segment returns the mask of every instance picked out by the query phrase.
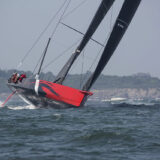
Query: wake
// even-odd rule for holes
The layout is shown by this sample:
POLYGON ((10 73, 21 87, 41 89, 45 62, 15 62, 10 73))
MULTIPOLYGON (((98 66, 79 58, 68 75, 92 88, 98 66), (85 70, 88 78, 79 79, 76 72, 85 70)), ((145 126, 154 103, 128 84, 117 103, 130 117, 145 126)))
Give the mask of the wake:
POLYGON ((36 109, 39 107, 36 107, 30 104, 22 105, 14 106, 16 105, 3 105, 5 106, 1 105, 5 102, 0 101, 0 108, 7 108, 13 110, 22 110, 26 109, 27 111, 27 109, 34 110, 32 109, 36 109))
POLYGON ((29 110, 27 109, 32 110, 39 108, 32 105, 27 105, 25 106, 9 106, 6 108, 13 110, 29 110))

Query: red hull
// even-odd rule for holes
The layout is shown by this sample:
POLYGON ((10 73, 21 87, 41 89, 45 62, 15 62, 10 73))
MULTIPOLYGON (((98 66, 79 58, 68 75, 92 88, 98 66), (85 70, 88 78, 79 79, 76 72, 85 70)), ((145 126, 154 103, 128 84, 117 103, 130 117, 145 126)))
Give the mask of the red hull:
POLYGON ((16 84, 12 83, 8 83, 9 88, 13 91, 17 91, 15 92, 20 95, 28 101, 34 105, 37 106, 45 107, 46 106, 52 107, 59 108, 65 108, 64 106, 78 107, 82 106, 89 95, 90 97, 93 93, 85 91, 58 84, 43 80, 39 80, 37 83, 35 79, 29 79, 27 78, 21 83, 16 84), (61 107, 62 105, 63 105, 63 107, 61 107))
POLYGON ((62 102, 75 106, 79 107, 81 104, 84 98, 84 97, 90 95, 90 97, 93 93, 85 91, 80 90, 66 86, 50 82, 42 80, 40 80, 40 84, 41 88, 46 94, 45 96, 50 99, 51 99, 62 102))

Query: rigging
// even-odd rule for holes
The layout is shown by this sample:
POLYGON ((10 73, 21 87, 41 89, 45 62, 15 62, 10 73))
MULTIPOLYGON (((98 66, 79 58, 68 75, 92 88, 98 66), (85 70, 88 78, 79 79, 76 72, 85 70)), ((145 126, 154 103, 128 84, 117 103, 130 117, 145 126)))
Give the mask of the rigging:
POLYGON ((69 0, 66 6, 65 7, 65 8, 56 26, 48 40, 47 45, 44 51, 44 52, 40 65, 39 69, 36 75, 36 79, 40 78, 39 77, 39 73, 40 75, 41 70, 44 60, 45 57, 49 46, 50 42, 53 37, 53 36, 55 33, 57 29, 59 24, 60 24, 61 20, 65 13, 67 9, 68 8, 71 1, 72 0, 69 0))
POLYGON ((105 16, 109 10, 112 5, 114 1, 115 0, 103 0, 100 4, 98 9, 94 17, 93 18, 93 19, 88 28, 88 29, 79 45, 75 51, 71 56, 67 62, 60 71, 54 81, 54 83, 62 84, 66 77, 72 65, 77 58, 80 54, 81 52, 85 47, 94 33, 105 16))
POLYGON ((52 17, 46 26, 35 41, 31 47, 26 53, 20 62, 17 66, 17 69, 20 67, 29 55, 33 49, 37 44, 46 31, 52 23, 57 16, 64 6, 66 4, 67 0, 65 0, 63 4, 62 2, 62 4, 58 10, 52 17))

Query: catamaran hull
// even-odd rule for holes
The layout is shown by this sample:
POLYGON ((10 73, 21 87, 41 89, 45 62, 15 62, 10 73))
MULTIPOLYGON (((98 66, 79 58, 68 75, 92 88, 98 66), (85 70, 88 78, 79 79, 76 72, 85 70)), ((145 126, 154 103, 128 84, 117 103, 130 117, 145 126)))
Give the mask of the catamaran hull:
POLYGON ((13 91, 17 91, 15 92, 25 101, 37 107, 48 107, 59 108, 59 109, 75 107, 77 108, 83 106, 86 100, 86 96, 87 97, 93 93, 89 92, 83 91, 66 86, 61 85, 47 81, 40 80, 36 81, 35 79, 27 79, 21 83, 16 84, 14 83, 8 83, 9 88, 13 91))

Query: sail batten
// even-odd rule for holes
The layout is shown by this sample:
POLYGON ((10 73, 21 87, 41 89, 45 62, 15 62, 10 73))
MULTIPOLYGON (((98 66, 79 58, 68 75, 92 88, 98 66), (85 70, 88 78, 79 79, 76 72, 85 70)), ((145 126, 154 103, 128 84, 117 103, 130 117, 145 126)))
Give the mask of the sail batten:
POLYGON ((126 31, 137 9, 141 1, 142 0, 125 0, 117 18, 114 26, 107 43, 105 47, 101 57, 96 68, 94 72, 85 84, 83 88, 83 90, 89 91, 93 84, 101 73, 104 68, 113 54, 122 38, 126 31))
POLYGON ((84 36, 82 40, 79 45, 75 51, 71 56, 67 62, 58 74, 54 81, 56 83, 62 84, 72 65, 77 58, 80 54, 86 45, 89 41, 96 30, 107 13, 115 0, 102 0, 102 1, 92 21, 91 22, 91 23, 88 28, 87 31, 84 36))

